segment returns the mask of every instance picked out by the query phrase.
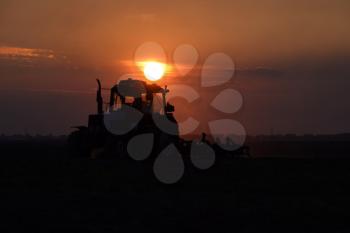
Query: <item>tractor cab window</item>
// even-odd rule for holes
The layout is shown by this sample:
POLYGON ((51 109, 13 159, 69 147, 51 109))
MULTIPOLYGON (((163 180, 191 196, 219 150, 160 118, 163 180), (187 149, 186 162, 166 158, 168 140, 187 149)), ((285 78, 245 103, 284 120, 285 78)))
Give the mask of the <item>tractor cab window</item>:
POLYGON ((124 96, 118 96, 116 103, 120 103, 113 109, 116 110, 123 108, 123 105, 129 106, 134 108, 144 113, 149 112, 151 111, 152 107, 152 103, 151 101, 147 99, 146 94, 142 94, 140 97, 128 96, 122 97, 124 96))
POLYGON ((162 101, 162 95, 159 93, 155 93, 157 94, 153 94, 153 107, 152 109, 154 113, 158 113, 163 114, 164 112, 162 101))
POLYGON ((135 99, 134 97, 126 96, 125 99, 125 104, 130 105, 132 105, 134 103, 135 99))
POLYGON ((162 95, 159 93, 153 93, 151 98, 147 98, 147 94, 143 94, 142 93, 141 98, 136 98, 132 96, 116 96, 115 99, 114 105, 110 107, 109 111, 116 111, 122 109, 122 106, 125 105, 135 108, 144 113, 151 113, 151 112, 155 113, 164 114, 164 108, 162 100, 162 95))

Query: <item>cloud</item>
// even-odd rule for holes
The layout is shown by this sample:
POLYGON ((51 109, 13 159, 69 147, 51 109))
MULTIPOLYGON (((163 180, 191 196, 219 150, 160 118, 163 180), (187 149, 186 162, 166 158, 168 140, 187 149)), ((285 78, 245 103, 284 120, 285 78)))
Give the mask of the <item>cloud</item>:
POLYGON ((39 67, 63 65, 65 66, 69 65, 70 61, 64 54, 58 53, 53 50, 49 49, 34 48, 30 48, 11 46, 0 46, 0 65, 2 68, 21 67, 39 67))
POLYGON ((0 57, 4 58, 8 58, 10 59, 12 58, 17 59, 40 58, 51 59, 55 58, 55 54, 54 54, 53 50, 40 49, 30 48, 13 47, 5 46, 1 46, 0 49, 0 57))
POLYGON ((69 89, 48 89, 28 88, 0 88, 0 92, 3 93, 5 92, 10 93, 14 92, 21 93, 41 93, 45 94, 62 95, 95 95, 97 91, 93 90, 89 90, 69 89))

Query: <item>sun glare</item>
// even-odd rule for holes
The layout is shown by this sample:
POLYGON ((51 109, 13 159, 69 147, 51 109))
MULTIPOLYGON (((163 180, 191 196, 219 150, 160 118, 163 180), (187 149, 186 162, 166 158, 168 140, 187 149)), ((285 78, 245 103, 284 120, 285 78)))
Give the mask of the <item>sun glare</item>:
POLYGON ((164 76, 166 69, 166 65, 162 63, 158 62, 150 61, 149 62, 145 62, 143 68, 143 72, 146 78, 151 81, 155 81, 159 80, 164 76))

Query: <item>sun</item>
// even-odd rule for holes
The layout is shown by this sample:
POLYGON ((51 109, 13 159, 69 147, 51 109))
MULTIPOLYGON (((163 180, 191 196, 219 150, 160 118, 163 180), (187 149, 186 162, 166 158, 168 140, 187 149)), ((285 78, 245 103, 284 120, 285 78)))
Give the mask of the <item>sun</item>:
POLYGON ((159 80, 164 76, 166 69, 166 65, 162 63, 153 61, 148 61, 150 62, 145 62, 143 68, 143 72, 146 78, 151 81, 155 81, 159 80))

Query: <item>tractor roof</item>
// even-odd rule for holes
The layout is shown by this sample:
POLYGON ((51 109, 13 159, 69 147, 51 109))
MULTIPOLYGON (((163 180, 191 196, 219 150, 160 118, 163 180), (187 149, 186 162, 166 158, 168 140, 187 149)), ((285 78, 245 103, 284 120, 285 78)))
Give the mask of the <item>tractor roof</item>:
POLYGON ((143 94, 150 93, 161 93, 164 89, 159 86, 160 85, 154 84, 148 84, 144 81, 140 80, 137 80, 129 78, 130 79, 118 81, 120 82, 111 89, 113 89, 117 91, 117 93, 123 96, 126 96, 139 97, 143 94))

